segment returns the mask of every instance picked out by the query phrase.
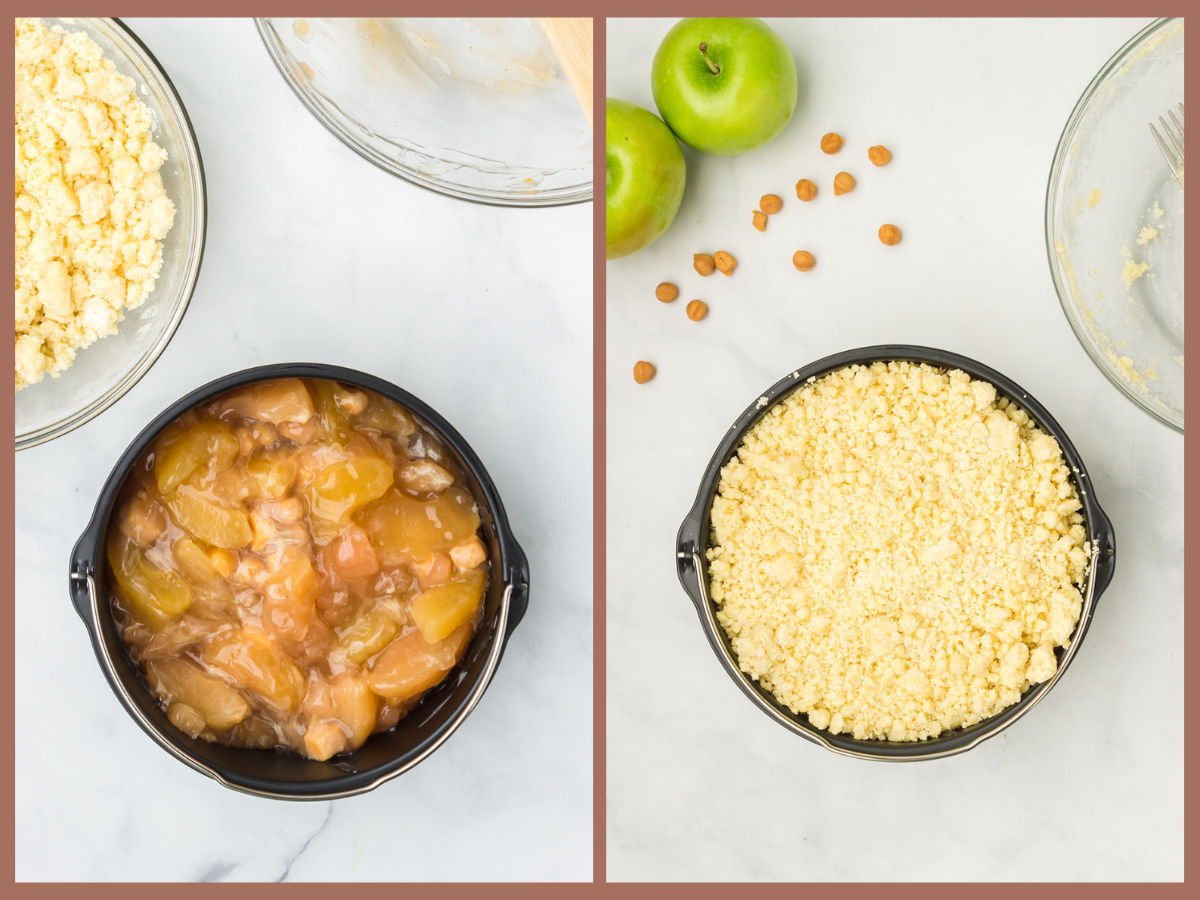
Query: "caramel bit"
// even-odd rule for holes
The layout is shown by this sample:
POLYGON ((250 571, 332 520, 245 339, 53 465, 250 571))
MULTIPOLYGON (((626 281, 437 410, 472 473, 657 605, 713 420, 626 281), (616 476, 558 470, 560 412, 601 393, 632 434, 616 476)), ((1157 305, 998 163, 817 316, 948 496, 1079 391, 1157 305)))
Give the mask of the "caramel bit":
POLYGON ((678 296, 678 289, 673 283, 663 282, 658 285, 655 293, 658 300, 665 303, 673 302, 678 296))
POLYGON ((753 227, 761 232, 766 230, 767 216, 763 211, 755 210, 752 215, 752 219, 753 227))
POLYGON ((702 276, 707 276, 712 274, 716 267, 716 264, 713 256, 709 254, 694 254, 694 269, 702 276))
POLYGON ((832 132, 824 135, 821 139, 820 145, 823 152, 827 154, 835 154, 843 147, 843 140, 839 134, 832 132))
POLYGON ((796 252, 793 256, 793 263, 796 269, 803 272, 811 270, 815 265, 815 259, 811 253, 802 250, 796 252))
POLYGON ((901 238, 900 232, 897 226, 890 224, 885 224, 880 227, 878 234, 881 242, 888 246, 892 246, 898 244, 901 238))
POLYGON ((760 210, 768 215, 772 215, 780 211, 782 207, 782 201, 779 196, 772 194, 767 194, 762 197, 760 201, 760 210))
POLYGON ((840 195, 852 191, 855 186, 855 179, 848 172, 840 172, 835 176, 834 183, 834 191, 835 195, 840 195))
POLYGON ((655 377, 656 369, 654 365, 644 360, 636 363, 633 369, 634 381, 639 384, 645 384, 655 377))
POLYGON ((714 259, 716 268, 726 276, 730 276, 737 265, 737 261, 726 251, 718 251, 715 255, 714 259))
POLYGON ((796 185, 796 191, 798 199, 806 202, 810 201, 816 196, 817 190, 815 185, 811 180, 805 179, 800 179, 796 185))
POLYGON ((884 145, 877 145, 868 148, 868 158, 875 166, 880 167, 886 165, 891 159, 891 153, 884 145))
POLYGON ((687 314, 689 319, 696 322, 700 321, 706 317, 708 310, 707 305, 702 301, 697 299, 690 302, 686 309, 687 314))

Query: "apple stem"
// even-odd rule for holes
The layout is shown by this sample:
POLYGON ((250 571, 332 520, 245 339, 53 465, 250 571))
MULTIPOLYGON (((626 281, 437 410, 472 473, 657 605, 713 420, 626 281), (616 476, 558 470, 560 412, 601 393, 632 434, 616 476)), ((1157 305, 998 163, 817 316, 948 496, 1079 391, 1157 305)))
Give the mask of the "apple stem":
POLYGON ((706 42, 700 42, 699 47, 701 54, 713 75, 719 75, 721 71, 720 67, 713 63, 707 54, 708 46, 706 42))

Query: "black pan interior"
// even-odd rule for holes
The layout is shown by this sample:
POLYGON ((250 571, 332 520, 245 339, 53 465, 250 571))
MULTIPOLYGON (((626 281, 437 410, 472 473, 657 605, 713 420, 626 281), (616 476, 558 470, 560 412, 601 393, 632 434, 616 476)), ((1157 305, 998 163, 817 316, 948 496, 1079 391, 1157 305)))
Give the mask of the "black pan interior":
MULTIPOLYGON (((89 527, 72 554, 72 572, 81 565, 91 572, 98 590, 99 616, 84 615, 103 669, 123 705, 133 704, 152 726, 151 736, 181 758, 211 769, 224 780, 242 790, 303 800, 365 789, 392 772, 417 762, 451 732, 482 689, 488 660, 497 640, 505 642, 522 617, 528 600, 528 574, 526 558, 513 537, 495 488, 474 451, 444 419, 421 401, 393 385, 360 372, 330 366, 307 364, 286 364, 249 369, 217 380, 186 396, 156 418, 128 448, 105 485, 89 527), (133 463, 159 432, 185 411, 232 388, 262 380, 286 377, 327 378, 373 390, 405 406, 451 453, 465 475, 478 505, 491 565, 483 622, 458 666, 418 704, 391 732, 373 735, 359 750, 320 763, 288 753, 226 747, 187 737, 171 724, 124 648, 108 610, 106 563, 101 549, 115 501, 133 463), (505 630, 499 630, 507 585, 513 586, 505 630)), ((89 607, 81 581, 71 581, 77 607, 89 607)))
MULTIPOLYGON (((792 731, 851 754, 889 760, 906 760, 948 755, 967 749, 984 737, 999 733, 1007 724, 1024 713, 1054 682, 1047 682, 1031 687, 1016 704, 981 722, 920 742, 862 740, 817 729, 809 723, 806 715, 794 713, 729 661, 737 659, 728 637, 715 619, 715 606, 707 598, 706 552, 711 531, 710 513, 721 470, 737 451, 744 434, 782 398, 811 378, 817 378, 848 365, 893 361, 925 362, 946 369, 960 369, 975 378, 991 382, 1000 396, 1008 397, 1059 443, 1081 500, 1088 537, 1096 549, 1083 590, 1085 603, 1071 640, 1074 648, 1082 642, 1094 613, 1095 603, 1112 578, 1115 555, 1115 538, 1111 524, 1096 500, 1087 471, 1072 442, 1046 409, 1011 379, 975 360, 942 350, 909 345, 878 345, 839 353, 808 365, 780 380, 749 408, 732 424, 705 471, 695 504, 680 530, 677 545, 677 567, 681 582, 696 604, 707 638, 726 671, 744 693, 761 706, 765 704, 786 721, 792 731), (695 573, 690 551, 698 550, 701 572, 695 573), (704 580, 705 594, 699 594, 697 578, 704 580)), ((1062 648, 1056 648, 1060 671, 1074 658, 1062 648)))

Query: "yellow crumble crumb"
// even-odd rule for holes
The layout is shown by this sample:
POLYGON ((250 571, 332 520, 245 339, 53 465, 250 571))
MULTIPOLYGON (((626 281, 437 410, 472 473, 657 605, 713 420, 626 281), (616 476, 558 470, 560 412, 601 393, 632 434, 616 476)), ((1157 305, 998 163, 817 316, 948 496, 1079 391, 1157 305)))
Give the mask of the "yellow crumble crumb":
POLYGON ((158 172, 167 155, 151 138, 151 111, 135 97, 133 80, 120 74, 94 41, 81 31, 66 35, 60 25, 49 30, 40 19, 16 19, 16 147, 15 390, 57 375, 72 364, 77 350, 114 331, 125 310, 140 305, 154 288, 162 263, 162 239, 173 225, 174 210, 158 172))
MULTIPOLYGON (((1122 281, 1126 288, 1131 287, 1133 281, 1139 278, 1145 272, 1149 270, 1150 266, 1147 262, 1137 263, 1131 257, 1131 253, 1128 247, 1123 247, 1122 252, 1126 260, 1121 276, 1122 281)), ((1133 298, 1128 298, 1131 303, 1133 298)))
POLYGON ((965 374, 902 361, 844 368, 796 390, 776 404, 746 435, 736 455, 723 469, 712 509, 713 534, 708 557, 711 593, 742 670, 815 727, 864 739, 920 740, 991 717, 1056 672, 1055 647, 1068 646, 1081 610, 1081 593, 1088 557, 1081 507, 1058 444, 990 385, 965 374))

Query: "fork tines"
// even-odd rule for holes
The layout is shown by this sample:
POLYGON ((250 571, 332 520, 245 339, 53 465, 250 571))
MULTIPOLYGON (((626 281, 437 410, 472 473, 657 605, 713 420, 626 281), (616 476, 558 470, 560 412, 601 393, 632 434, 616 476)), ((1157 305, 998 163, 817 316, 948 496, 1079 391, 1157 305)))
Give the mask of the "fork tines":
POLYGON ((1165 140, 1153 123, 1149 124, 1151 131, 1159 147, 1173 174, 1182 187, 1183 183, 1181 172, 1184 162, 1184 103, 1177 103, 1181 116, 1177 119, 1173 111, 1167 111, 1171 121, 1170 126, 1161 115, 1158 120, 1168 140, 1165 140))

